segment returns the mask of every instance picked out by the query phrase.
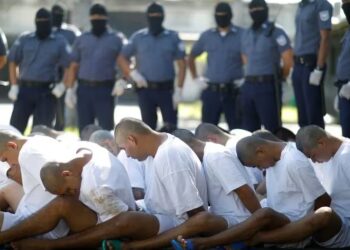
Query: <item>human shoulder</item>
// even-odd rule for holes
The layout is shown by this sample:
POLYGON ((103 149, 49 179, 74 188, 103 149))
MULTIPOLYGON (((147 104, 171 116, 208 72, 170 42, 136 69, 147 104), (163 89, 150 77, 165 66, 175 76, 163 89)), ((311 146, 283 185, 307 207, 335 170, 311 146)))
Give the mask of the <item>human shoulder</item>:
POLYGON ((295 172, 299 172, 297 171, 301 168, 308 168, 312 169, 312 166, 309 160, 302 152, 297 149, 295 143, 290 142, 286 144, 285 153, 280 157, 284 157, 284 163, 286 164, 288 171, 295 172))

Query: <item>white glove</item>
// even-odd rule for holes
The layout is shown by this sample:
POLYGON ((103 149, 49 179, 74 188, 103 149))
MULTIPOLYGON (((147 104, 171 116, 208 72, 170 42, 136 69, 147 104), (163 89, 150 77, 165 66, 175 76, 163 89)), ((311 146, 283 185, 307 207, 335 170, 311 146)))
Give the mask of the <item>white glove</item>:
POLYGON ((314 69, 311 73, 309 79, 309 83, 310 85, 319 86, 321 82, 322 74, 323 76, 323 71, 318 69, 314 69))
POLYGON ((124 94, 125 90, 127 87, 127 83, 124 79, 120 78, 122 79, 118 79, 115 83, 114 87, 111 93, 112 96, 120 96, 124 94))
POLYGON ((349 82, 343 85, 342 86, 339 92, 339 97, 342 97, 347 99, 348 101, 350 98, 350 80, 349 82))
POLYGON ((242 79, 238 79, 234 80, 234 84, 236 88, 239 88, 244 84, 245 80, 244 78, 240 78, 242 79))
POLYGON ((64 83, 61 82, 61 83, 56 84, 54 88, 53 88, 51 92, 56 98, 60 98, 64 93, 66 89, 64 83))
POLYGON ((198 77, 194 79, 195 84, 202 90, 206 89, 208 86, 206 79, 202 77, 198 77))
POLYGON ((74 108, 77 102, 76 89, 76 88, 72 87, 74 88, 68 88, 66 92, 65 99, 65 103, 67 106, 68 107, 72 109, 74 108))
POLYGON ((15 101, 17 100, 17 98, 19 91, 19 86, 17 85, 11 85, 11 87, 8 93, 8 96, 10 100, 15 101))
POLYGON ((143 76, 135 69, 130 72, 130 77, 131 77, 133 81, 135 81, 136 84, 138 88, 147 88, 147 82, 143 76))
POLYGON ((337 94, 334 99, 333 106, 334 110, 338 113, 339 113, 339 98, 337 94))
POLYGON ((175 110, 176 110, 179 103, 181 102, 182 98, 182 88, 178 87, 175 87, 172 99, 173 99, 173 106, 175 110))

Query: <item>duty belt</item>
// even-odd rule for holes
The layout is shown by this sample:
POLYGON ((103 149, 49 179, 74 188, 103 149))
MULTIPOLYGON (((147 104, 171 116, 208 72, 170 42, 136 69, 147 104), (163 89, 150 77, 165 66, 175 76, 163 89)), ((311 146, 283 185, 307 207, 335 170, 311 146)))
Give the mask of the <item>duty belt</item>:
POLYGON ((296 64, 306 65, 311 66, 315 66, 317 62, 317 55, 315 54, 305 54, 307 55, 298 56, 294 56, 294 60, 296 64))
POLYGON ((172 80, 168 80, 170 81, 163 81, 157 82, 151 81, 147 81, 147 87, 148 89, 163 90, 173 90, 174 86, 174 81, 172 80))
POLYGON ((115 80, 96 81, 85 80, 83 79, 79 79, 78 81, 80 85, 84 86, 95 87, 113 87, 115 82, 115 80))
POLYGON ((343 80, 337 80, 334 84, 335 86, 340 88, 341 86, 349 82, 350 81, 345 79, 343 80))
POLYGON ((228 93, 229 92, 236 92, 237 90, 234 85, 233 82, 229 83, 222 83, 212 82, 208 82, 208 89, 214 92, 228 93))
POLYGON ((261 75, 259 76, 246 76, 245 79, 247 83, 258 83, 273 82, 275 81, 275 77, 272 75, 261 75))
POLYGON ((29 87, 42 87, 40 88, 47 87, 51 87, 52 82, 50 81, 40 81, 24 80, 20 80, 19 82, 20 86, 29 87))

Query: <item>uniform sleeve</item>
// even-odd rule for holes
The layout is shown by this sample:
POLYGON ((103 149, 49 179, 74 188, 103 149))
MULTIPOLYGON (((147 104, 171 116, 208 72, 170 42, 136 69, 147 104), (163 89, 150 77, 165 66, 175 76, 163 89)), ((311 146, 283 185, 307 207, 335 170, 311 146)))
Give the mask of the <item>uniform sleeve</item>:
POLYGON ((222 187, 227 195, 233 191, 244 185, 248 183, 242 171, 244 171, 243 167, 237 160, 233 158, 229 152, 222 154, 222 158, 218 159, 215 157, 210 160, 210 167, 217 168, 212 170, 212 172, 216 177, 219 181, 222 187), (219 160, 220 164, 217 164, 219 160))
POLYGON ((113 44, 113 49, 117 55, 117 57, 120 53, 122 49, 124 42, 123 43, 123 38, 119 35, 117 35, 114 43, 113 44))
POLYGON ((81 37, 78 37, 75 41, 73 45, 71 54, 70 55, 70 59, 71 61, 79 63, 81 59, 81 37))
POLYGON ((299 186, 297 187, 301 188, 301 189, 305 199, 308 203, 313 201, 326 192, 325 190, 316 176, 312 166, 311 165, 307 160, 303 161, 299 160, 301 161, 293 161, 293 163, 297 162, 298 166, 291 166, 288 168, 290 172, 292 180, 299 186))
POLYGON ((250 31, 247 29, 248 30, 243 30, 241 37, 241 42, 240 40, 241 48, 241 54, 247 55, 248 54, 246 48, 245 43, 246 45, 245 41, 248 37, 248 32, 250 31))
POLYGON ((204 51, 204 40, 205 42, 204 36, 202 33, 201 36, 199 38, 194 44, 191 50, 191 53, 190 53, 192 56, 196 57, 203 53, 204 51))
POLYGON ((332 19, 333 12, 333 8, 331 4, 327 1, 325 0, 321 0, 320 2, 319 0, 318 11, 317 9, 318 13, 319 26, 320 30, 330 30, 332 27, 331 19, 332 19))
POLYGON ((122 212, 128 211, 128 205, 123 202, 120 198, 118 198, 111 188, 107 187, 97 187, 91 191, 91 198, 94 203, 95 207, 95 211, 98 215, 102 222, 106 221, 119 214, 122 212))
POLYGON ((279 53, 281 54, 285 51, 291 48, 291 43, 289 38, 285 31, 279 28, 276 28, 274 33, 273 36, 277 45, 279 53))
POLYGON ((175 60, 177 60, 184 59, 186 55, 185 49, 185 45, 183 41, 182 41, 178 35, 179 34, 176 34, 175 39, 175 44, 176 48, 175 53, 175 60))
POLYGON ((349 165, 350 153, 347 153, 343 155, 342 156, 340 160, 340 168, 342 169, 342 173, 344 174, 350 184, 350 170, 349 165))
POLYGON ((8 58, 10 62, 14 62, 17 64, 18 64, 22 61, 23 53, 23 37, 18 37, 12 46, 9 52, 9 54, 8 58))
POLYGON ((5 35, 1 30, 0 33, 0 56, 5 56, 7 53, 7 41, 5 35))
POLYGON ((123 47, 121 54, 128 59, 129 59, 136 54, 136 49, 137 37, 135 33, 123 47))
POLYGON ((69 66, 70 60, 71 48, 66 39, 61 39, 60 50, 60 56, 58 64, 63 67, 66 68, 69 66))

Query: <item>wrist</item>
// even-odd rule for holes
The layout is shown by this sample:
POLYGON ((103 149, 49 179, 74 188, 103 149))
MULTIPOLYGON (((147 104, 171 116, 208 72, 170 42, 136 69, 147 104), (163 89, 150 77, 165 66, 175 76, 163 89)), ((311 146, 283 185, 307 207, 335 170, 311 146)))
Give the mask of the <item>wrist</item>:
POLYGON ((325 67, 323 64, 323 66, 317 65, 315 69, 321 71, 323 71, 325 67))

